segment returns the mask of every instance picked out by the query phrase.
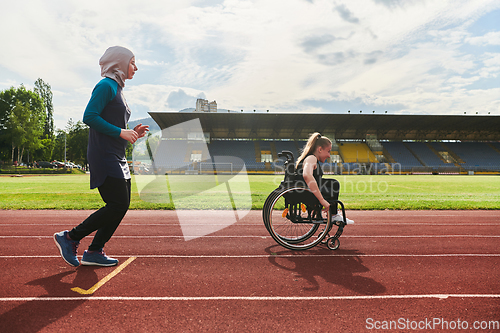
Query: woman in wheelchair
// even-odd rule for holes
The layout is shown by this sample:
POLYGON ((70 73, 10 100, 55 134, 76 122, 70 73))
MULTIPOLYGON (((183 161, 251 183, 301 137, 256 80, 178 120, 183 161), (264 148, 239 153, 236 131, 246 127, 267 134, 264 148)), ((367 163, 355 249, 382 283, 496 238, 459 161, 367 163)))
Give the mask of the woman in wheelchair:
MULTIPOLYGON (((319 163, 320 161, 324 162, 330 155, 332 145, 331 140, 317 132, 310 136, 301 154, 297 160, 296 167, 297 181, 303 181, 318 200, 320 204, 324 207, 324 211, 330 210, 332 218, 332 222, 339 222, 343 221, 342 215, 337 212, 337 203, 332 208, 330 202, 335 202, 339 196, 340 185, 338 181, 334 179, 322 179, 323 172, 319 163)), ((355 221, 346 218, 346 224, 353 224, 355 221)))

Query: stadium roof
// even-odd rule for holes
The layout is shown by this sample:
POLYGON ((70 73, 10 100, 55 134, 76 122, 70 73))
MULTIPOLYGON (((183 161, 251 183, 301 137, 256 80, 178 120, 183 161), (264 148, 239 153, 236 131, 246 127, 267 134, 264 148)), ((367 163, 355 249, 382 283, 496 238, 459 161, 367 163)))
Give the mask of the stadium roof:
POLYGON ((327 136, 334 136, 338 140, 348 139, 361 140, 365 139, 367 134, 376 134, 379 140, 462 140, 485 141, 500 141, 500 116, 482 115, 406 115, 374 114, 280 113, 260 113, 218 112, 214 113, 184 112, 164 112, 157 111, 149 113, 159 126, 163 129, 194 119, 199 119, 204 132, 210 133, 211 138, 268 139, 306 139, 310 133, 317 131, 327 136))

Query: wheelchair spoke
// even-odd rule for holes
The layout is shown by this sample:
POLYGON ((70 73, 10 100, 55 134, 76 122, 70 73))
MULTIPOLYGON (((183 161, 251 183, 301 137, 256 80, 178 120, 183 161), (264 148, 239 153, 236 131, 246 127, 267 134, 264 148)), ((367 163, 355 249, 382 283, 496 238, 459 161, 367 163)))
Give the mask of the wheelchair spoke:
MULTIPOLYGON (((274 240, 283 247, 293 250, 305 250, 311 248, 320 243, 326 244, 329 249, 333 250, 338 249, 340 242, 338 239, 342 233, 345 223, 332 223, 331 212, 326 214, 321 211, 322 207, 317 199, 309 189, 299 185, 296 178, 293 155, 290 151, 284 150, 277 156, 287 158, 284 163, 285 169, 285 178, 281 185, 268 196, 263 206, 262 215, 265 226, 274 240), (328 236, 334 224, 338 229, 333 237, 328 236), (320 225, 325 226, 319 229, 320 225)), ((339 200, 333 201, 330 204, 340 205, 345 220, 345 212, 343 203, 339 200)))
POLYGON ((306 190, 302 188, 298 189, 285 189, 277 195, 273 196, 273 199, 266 208, 268 211, 263 215, 268 215, 266 221, 268 230, 273 238, 281 245, 287 248, 295 250, 305 250, 319 244, 326 234, 325 230, 329 229, 330 223, 326 217, 322 217, 321 208, 315 206, 315 203, 300 200, 300 195, 295 197, 296 192, 300 193, 306 190), (321 228, 322 230, 318 232, 320 224, 325 224, 325 228, 321 228), (289 197, 293 197, 293 201, 288 200, 289 197))

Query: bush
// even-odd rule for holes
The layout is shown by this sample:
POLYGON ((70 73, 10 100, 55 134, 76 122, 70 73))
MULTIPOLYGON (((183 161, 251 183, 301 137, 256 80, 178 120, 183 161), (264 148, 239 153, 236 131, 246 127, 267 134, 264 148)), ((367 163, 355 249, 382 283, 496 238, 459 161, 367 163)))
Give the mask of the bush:
POLYGON ((50 168, 33 168, 23 167, 5 166, 6 165, 0 167, 0 174, 81 174, 86 172, 78 169, 69 169, 60 168, 56 169, 50 168))

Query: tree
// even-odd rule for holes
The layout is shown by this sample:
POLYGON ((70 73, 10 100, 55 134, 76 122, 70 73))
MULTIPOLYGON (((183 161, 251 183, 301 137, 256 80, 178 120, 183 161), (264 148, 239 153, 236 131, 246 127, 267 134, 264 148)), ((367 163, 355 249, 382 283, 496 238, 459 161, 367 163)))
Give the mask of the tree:
POLYGON ((51 86, 47 83, 46 83, 39 77, 35 83, 34 92, 38 94, 42 99, 44 103, 45 109, 45 113, 44 136, 47 136, 48 138, 52 138, 54 134, 53 106, 52 99, 53 95, 51 90, 51 86))
POLYGON ((64 160, 65 140, 65 136, 66 138, 67 134, 64 130, 58 129, 57 129, 55 133, 55 135, 53 139, 53 147, 52 160, 57 160, 61 161, 64 160))
POLYGON ((18 149, 18 161, 21 162, 24 154, 25 149, 35 150, 41 147, 40 137, 43 131, 43 126, 45 118, 43 101, 37 94, 27 89, 22 85, 16 89, 13 87, 7 90, 0 92, 0 130, 1 128, 0 140, 5 144, 11 145, 12 149, 11 159, 14 163, 14 150, 18 149))
POLYGON ((10 113, 10 116, 7 122, 7 127, 10 132, 12 151, 11 158, 12 162, 17 161, 21 161, 22 157, 19 156, 19 147, 23 146, 26 141, 26 133, 23 126, 23 121, 26 117, 29 112, 29 110, 18 101, 10 113), (16 160, 14 154, 17 147, 18 149, 18 155, 16 160))
POLYGON ((3 162, 8 159, 10 147, 10 142, 8 142, 6 123, 10 112, 10 106, 5 97, 6 94, 5 91, 0 91, 0 152, 1 156, 0 158, 3 162))
POLYGON ((67 161, 71 161, 83 165, 87 164, 87 154, 88 136, 89 128, 81 121, 74 122, 70 117, 64 131, 57 128, 54 139, 53 154, 53 159, 61 161, 64 161, 65 155, 67 161))
POLYGON ((48 136, 45 136, 41 141, 41 147, 39 150, 35 151, 33 155, 35 159, 46 161, 48 161, 52 160, 52 158, 54 147, 54 139, 52 138, 48 138, 48 136))
POLYGON ((88 141, 89 127, 79 120, 75 123, 72 123, 71 118, 68 123, 72 126, 68 127, 67 146, 67 158, 72 161, 79 164, 87 165, 87 151, 88 141))

